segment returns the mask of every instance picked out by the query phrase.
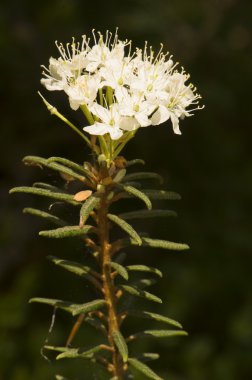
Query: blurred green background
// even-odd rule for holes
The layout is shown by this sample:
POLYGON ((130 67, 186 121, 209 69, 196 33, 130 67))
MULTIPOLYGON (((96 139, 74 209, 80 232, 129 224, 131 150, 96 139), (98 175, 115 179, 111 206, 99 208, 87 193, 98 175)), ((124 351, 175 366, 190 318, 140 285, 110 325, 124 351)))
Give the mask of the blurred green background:
MULTIPOLYGON (((144 158, 147 162, 147 169, 157 171, 166 178, 165 186, 180 193, 183 200, 175 205, 180 217, 176 220, 147 224, 153 236, 188 242, 191 247, 190 253, 180 254, 158 251, 138 250, 130 253, 128 261, 153 264, 163 269, 164 277, 156 287, 156 292, 165 301, 158 310, 182 322, 189 334, 189 338, 143 342, 140 348, 161 353, 161 359, 152 365, 165 378, 173 380, 248 380, 252 378, 252 305, 251 204, 252 178, 251 137, 251 89, 252 81, 251 28, 252 2, 236 0, 179 0, 83 1, 79 0, 4 1, 0 4, 1 94, 1 182, 0 325, 0 380, 51 380, 57 373, 69 375, 69 379, 98 380, 104 378, 86 363, 74 362, 58 363, 46 361, 39 353, 45 339, 57 344, 63 344, 71 326, 71 319, 63 313, 58 312, 53 333, 48 337, 52 309, 42 305, 28 305, 28 298, 38 296, 76 300, 92 298, 90 288, 48 263, 44 256, 51 254, 67 257, 80 254, 82 248, 77 244, 73 247, 67 242, 53 242, 38 237, 37 232, 46 225, 20 212, 24 206, 40 206, 40 201, 31 196, 8 196, 9 187, 28 184, 46 177, 40 169, 24 167, 21 162, 23 156, 29 154, 45 156, 60 155, 80 161, 88 158, 88 152, 74 135, 56 119, 50 116, 36 93, 40 89, 49 101, 77 122, 79 115, 69 111, 65 97, 57 93, 48 93, 40 84, 41 63, 47 65, 50 56, 59 56, 53 40, 67 42, 74 36, 78 37, 94 28, 103 31, 118 26, 121 38, 130 38, 139 46, 146 40, 157 49, 160 41, 187 70, 203 97, 206 108, 182 123, 182 136, 174 136, 170 123, 159 127, 146 129, 131 142, 124 153, 129 158, 144 158)), ((87 344, 95 339, 92 330, 83 327, 76 343, 87 344)), ((129 327, 135 331, 140 328, 141 322, 137 321, 129 327)), ((136 380, 144 379, 136 374, 136 380)), ((155 327, 150 321, 147 326, 155 327)))

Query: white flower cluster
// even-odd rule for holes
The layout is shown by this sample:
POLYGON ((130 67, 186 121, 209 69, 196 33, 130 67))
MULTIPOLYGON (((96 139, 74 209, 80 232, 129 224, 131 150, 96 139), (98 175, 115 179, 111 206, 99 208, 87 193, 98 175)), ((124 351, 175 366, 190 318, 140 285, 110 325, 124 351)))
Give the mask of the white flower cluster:
POLYGON ((44 77, 41 82, 49 91, 62 90, 68 95, 71 108, 75 111, 79 108, 87 110, 91 116, 92 124, 83 129, 93 135, 99 135, 110 134, 111 140, 117 140, 123 135, 124 131, 133 131, 139 128, 154 125, 158 125, 170 119, 175 133, 180 134, 179 120, 191 115, 192 111, 201 108, 197 105, 200 98, 192 84, 185 84, 189 77, 183 70, 179 72, 175 69, 176 65, 168 55, 162 52, 162 46, 156 57, 151 47, 146 44, 144 49, 136 49, 132 54, 130 41, 120 41, 116 33, 112 42, 112 34, 108 32, 104 38, 101 33, 94 34, 94 45, 90 48, 90 40, 86 36, 82 36, 82 43, 76 43, 74 40, 65 47, 61 44, 56 44, 61 55, 58 59, 50 58, 48 70, 45 66, 44 77))

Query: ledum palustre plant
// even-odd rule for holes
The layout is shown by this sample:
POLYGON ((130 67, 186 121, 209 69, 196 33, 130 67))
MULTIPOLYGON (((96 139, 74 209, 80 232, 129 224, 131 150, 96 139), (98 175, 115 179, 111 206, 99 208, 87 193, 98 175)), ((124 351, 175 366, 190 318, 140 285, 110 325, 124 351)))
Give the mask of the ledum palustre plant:
MULTIPOLYGON (((153 201, 160 200, 174 201, 181 198, 176 192, 145 187, 146 179, 154 184, 163 181, 159 174, 140 170, 133 171, 133 167, 140 167, 145 163, 140 159, 128 159, 123 156, 123 149, 139 130, 150 126, 154 127, 169 120, 175 133, 180 134, 179 121, 199 108, 198 103, 200 97, 192 84, 187 84, 189 76, 182 70, 178 70, 170 55, 163 53, 162 46, 156 55, 146 42, 143 49, 132 50, 132 41, 122 41, 108 31, 105 36, 94 32, 92 41, 84 35, 80 43, 74 40, 65 46, 56 43, 61 56, 56 59, 50 58, 49 68, 44 67, 42 83, 49 91, 64 91, 68 97, 71 109, 83 111, 83 122, 88 126, 77 126, 67 119, 40 94, 49 111, 73 130, 90 149, 89 161, 78 163, 62 157, 44 158, 30 155, 23 159, 24 163, 55 171, 69 186, 57 187, 51 184, 38 182, 29 187, 15 187, 9 193, 28 193, 66 204, 75 210, 76 219, 74 223, 62 219, 53 213, 54 207, 47 210, 25 208, 24 212, 43 218, 54 225, 51 229, 39 232, 40 236, 56 239, 74 238, 83 241, 83 247, 93 259, 92 267, 71 260, 71 251, 68 258, 49 256, 51 262, 89 282, 94 288, 95 300, 78 304, 73 300, 34 298, 29 302, 40 302, 69 313, 74 317, 73 327, 66 344, 57 346, 45 345, 43 349, 56 352, 56 359, 83 358, 106 368, 110 380, 133 379, 132 369, 139 371, 149 379, 158 380, 162 379, 145 362, 158 358, 158 354, 145 352, 135 356, 131 354, 131 348, 136 340, 148 337, 163 338, 187 335, 180 323, 168 317, 155 313, 148 303, 162 303, 161 299, 147 290, 154 282, 153 277, 162 277, 161 271, 157 268, 146 266, 143 258, 138 265, 124 265, 122 254, 126 248, 142 246, 168 250, 182 251, 190 248, 185 244, 152 238, 146 233, 137 232, 131 224, 135 219, 141 219, 176 216, 175 211, 153 207, 153 201), (90 324, 101 334, 101 344, 91 347, 74 347, 74 338, 81 324, 85 327, 85 323, 90 324), (129 336, 125 336, 123 323, 126 318, 145 318, 160 322, 162 327, 158 330, 133 331, 129 336), (140 200, 136 211, 129 205, 129 211, 114 215, 113 206, 127 198, 140 200), (136 296, 146 299, 146 309, 137 309, 136 296), (139 280, 132 281, 133 271, 145 276, 139 280), (114 228, 122 230, 122 238, 114 238, 114 228)), ((93 374, 85 374, 83 379, 91 379, 93 374)))

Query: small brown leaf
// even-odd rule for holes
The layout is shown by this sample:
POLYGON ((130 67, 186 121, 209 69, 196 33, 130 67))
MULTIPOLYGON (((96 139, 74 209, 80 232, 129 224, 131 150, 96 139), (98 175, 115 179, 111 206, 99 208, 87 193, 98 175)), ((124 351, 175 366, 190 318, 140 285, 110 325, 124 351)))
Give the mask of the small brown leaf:
POLYGON ((113 181, 111 177, 109 177, 111 176, 107 177, 103 179, 102 178, 101 184, 107 186, 105 185, 110 185, 113 181))
POLYGON ((74 196, 74 200, 79 201, 79 202, 84 201, 91 196, 92 192, 91 190, 83 190, 85 191, 81 191, 75 194, 74 196))
POLYGON ((118 156, 114 161, 117 168, 121 169, 126 167, 127 160, 122 156, 118 156))

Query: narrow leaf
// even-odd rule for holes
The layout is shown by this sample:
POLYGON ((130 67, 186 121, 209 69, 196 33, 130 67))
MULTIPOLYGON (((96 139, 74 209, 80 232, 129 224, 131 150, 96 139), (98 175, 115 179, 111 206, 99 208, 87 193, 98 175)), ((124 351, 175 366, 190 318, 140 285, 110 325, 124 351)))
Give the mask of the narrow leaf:
POLYGON ((66 260, 63 260, 53 256, 48 256, 47 258, 55 264, 63 268, 68 271, 84 278, 88 281, 92 283, 97 289, 101 290, 101 285, 97 278, 99 279, 100 275, 91 269, 90 267, 84 266, 78 263, 66 260))
POLYGON ((138 164, 145 165, 145 161, 141 159, 132 159, 134 160, 127 161, 126 166, 127 167, 134 166, 132 165, 138 164))
POLYGON ((128 273, 124 266, 120 265, 120 264, 115 262, 111 262, 110 265, 120 276, 126 280, 128 280, 128 273))
MULTIPOLYGON (((186 250, 190 247, 186 244, 172 242, 164 240, 155 239, 151 239, 143 236, 141 236, 142 242, 142 246, 150 247, 155 248, 159 248, 171 250, 186 250)), ((137 246, 138 245, 136 241, 134 239, 130 238, 124 238, 114 242, 114 247, 119 247, 120 249, 125 248, 132 245, 137 246)))
POLYGON ((120 331, 116 331, 111 335, 113 335, 113 339, 123 360, 124 363, 126 363, 128 359, 128 348, 124 338, 120 331))
POLYGON ((160 277, 162 277, 162 273, 159 269, 152 267, 151 267, 144 265, 130 265, 126 267, 128 271, 133 271, 148 272, 153 273, 159 276, 160 277))
POLYGON ((37 156, 25 156, 22 161, 25 163, 23 164, 34 166, 46 166, 47 164, 47 160, 44 158, 37 156))
POLYGON ((97 310, 101 308, 105 305, 106 302, 104 300, 100 299, 95 300, 84 304, 76 304, 69 302, 56 299, 40 298, 33 298, 29 300, 29 303, 37 302, 53 306, 66 311, 70 313, 74 316, 84 313, 88 313, 88 312, 97 310))
POLYGON ((135 211, 124 213, 119 215, 122 219, 126 220, 144 218, 163 217, 167 217, 172 216, 176 217, 177 215, 178 214, 174 211, 170 210, 137 210, 139 211, 135 211))
POLYGON ((90 232, 94 232, 94 227, 90 225, 87 225, 83 227, 77 226, 68 226, 57 228, 57 229, 42 231, 41 230, 38 235, 50 238, 65 238, 72 237, 83 236, 90 232))
POLYGON ((82 173, 86 176, 88 176, 91 180, 96 178, 95 177, 94 174, 89 170, 85 169, 83 166, 76 163, 70 160, 64 158, 58 157, 51 157, 47 159, 47 163, 49 164, 53 162, 57 162, 74 170, 78 171, 82 173))
POLYGON ((147 362, 152 360, 156 360, 159 359, 160 355, 156 353, 144 353, 142 354, 138 356, 137 355, 137 359, 138 359, 143 362, 147 362))
POLYGON ((84 225, 87 220, 89 216, 91 211, 96 207, 97 207, 100 202, 100 198, 94 195, 92 195, 85 201, 81 208, 80 213, 81 221, 81 225, 84 225))
POLYGON ((46 350, 61 352, 65 352, 69 350, 69 348, 65 346, 62 347, 56 346, 45 345, 44 347, 43 345, 43 349, 48 349, 46 350))
POLYGON ((29 187, 23 186, 25 187, 16 187, 10 190, 9 192, 10 194, 15 193, 26 193, 38 195, 49 198, 67 202, 73 205, 79 205, 79 203, 74 200, 72 195, 63 193, 57 193, 46 189, 42 189, 34 187, 29 187))
POLYGON ((143 193, 149 197, 150 199, 159 200, 180 200, 181 198, 181 196, 177 193, 172 191, 158 190, 146 189, 142 189, 143 193))
POLYGON ((119 217, 113 214, 108 214, 108 219, 109 219, 116 224, 123 230, 139 244, 137 245, 141 245, 142 241, 140 237, 136 231, 134 230, 132 226, 119 217))
POLYGON ((137 359, 133 358, 129 358, 128 360, 130 365, 134 368, 138 370, 138 371, 142 373, 150 379, 155 380, 165 380, 160 377, 152 370, 145 364, 141 362, 137 359))
POLYGON ((82 305, 78 305, 80 306, 76 308, 73 313, 74 316, 77 315, 84 313, 87 313, 91 311, 95 311, 102 308, 106 303, 105 301, 101 299, 96 299, 98 300, 91 301, 82 305))
MULTIPOLYGON (((154 239, 147 238, 143 237, 142 240, 142 245, 145 246, 156 248, 159 248, 173 250, 185 250, 189 249, 189 246, 186 244, 172 242, 164 240, 154 239)), ((134 245, 136 245, 135 242, 134 245)))
MULTIPOLYGON (((77 173, 70 168, 64 165, 58 163, 54 161, 48 161, 48 159, 45 159, 41 157, 33 156, 25 156, 23 160, 24 163, 30 165, 35 165, 44 166, 51 169, 65 174, 81 181, 85 181, 85 177, 84 176, 77 173)), ((69 160, 63 159, 62 158, 63 162, 65 160, 69 162, 69 160)))
POLYGON ((147 287, 149 287, 156 284, 156 279, 150 278, 152 279, 148 279, 142 278, 144 279, 140 279, 134 282, 133 285, 141 289, 143 289, 147 287))
POLYGON ((123 179, 124 182, 137 180, 148 179, 155 179, 159 181, 161 184, 163 181, 163 179, 159 174, 151 172, 136 172, 138 173, 134 173, 126 175, 123 179))
POLYGON ((80 182, 85 182, 86 178, 84 175, 79 174, 74 171, 71 169, 61 164, 54 162, 50 162, 52 163, 47 163, 46 167, 47 166, 49 168, 57 171, 73 178, 82 181, 80 182))
POLYGON ((142 200, 146 205, 149 210, 153 207, 152 206, 151 202, 149 198, 146 194, 139 190, 134 187, 121 184, 117 184, 118 187, 131 195, 142 200))
POLYGON ((125 177, 126 173, 126 169, 123 169, 119 170, 113 179, 113 181, 118 183, 122 181, 121 180, 125 177))
POLYGON ((31 186, 35 187, 47 189, 55 192, 60 192, 65 193, 65 191, 61 189, 56 186, 46 183, 42 182, 36 182, 31 186))
POLYGON ((156 321, 165 323, 179 328, 182 328, 182 325, 178 322, 170 318, 154 313, 146 311, 136 310, 128 310, 127 313, 128 315, 143 318, 152 319, 156 321))
POLYGON ((24 208, 22 213, 29 214, 40 217, 56 224, 57 225, 63 226, 67 224, 65 221, 54 215, 38 209, 32 208, 24 208))
POLYGON ((48 259, 55 264, 79 276, 84 276, 87 274, 91 274, 95 272, 90 268, 90 267, 82 265, 80 263, 67 260, 60 259, 54 256, 47 256, 48 259))
POLYGON ((151 337, 162 338, 166 338, 178 336, 187 336, 188 334, 186 331, 182 330, 147 330, 140 332, 133 335, 128 339, 130 340, 134 340, 138 338, 146 338, 151 337))
POLYGON ((154 302, 161 303, 162 303, 162 300, 158 297, 154 295, 153 294, 138 288, 135 286, 124 285, 120 285, 120 287, 128 293, 135 296, 141 297, 154 302))
POLYGON ((87 350, 84 348, 70 348, 66 351, 63 352, 56 357, 56 360, 58 360, 66 358, 77 358, 92 359, 96 353, 102 350, 102 349, 101 345, 97 345, 99 346, 96 346, 91 349, 87 350))

